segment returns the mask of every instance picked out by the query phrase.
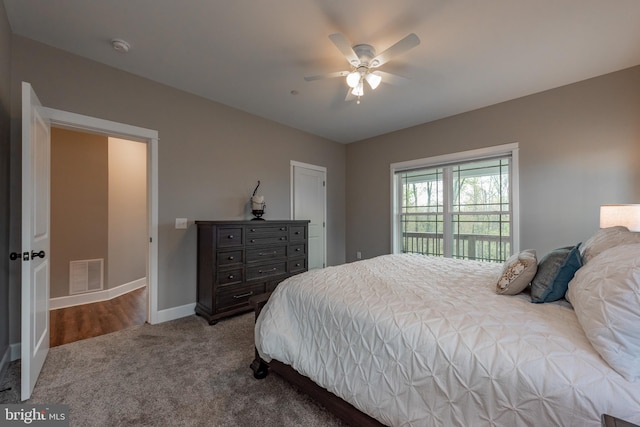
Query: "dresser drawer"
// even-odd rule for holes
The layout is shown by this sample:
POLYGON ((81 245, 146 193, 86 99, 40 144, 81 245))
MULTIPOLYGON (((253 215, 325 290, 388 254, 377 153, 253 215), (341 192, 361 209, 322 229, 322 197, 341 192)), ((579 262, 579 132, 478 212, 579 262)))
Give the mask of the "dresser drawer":
POLYGON ((306 255, 306 245, 304 244, 297 244, 293 245, 290 245, 289 248, 288 255, 289 257, 306 255))
POLYGON ((303 226, 291 226, 290 229, 290 241, 303 241, 307 239, 306 232, 307 227, 303 226))
POLYGON ((243 250, 234 250, 230 251, 218 252, 217 255, 216 266, 224 266, 236 264, 243 264, 243 250))
POLYGON ((243 228, 239 227, 230 228, 224 227, 226 228, 219 228, 217 231, 217 246, 220 247, 238 246, 242 245, 243 239, 242 240, 243 228))
POLYGON ((256 236, 268 234, 286 234, 289 229, 289 225, 278 224, 274 225, 247 226, 246 228, 248 236, 256 236))
POLYGON ((292 274, 300 273, 301 272, 306 271, 307 267, 307 259, 306 258, 302 258, 298 259, 288 260, 288 272, 292 274))
POLYGON ((243 268, 234 269, 225 271, 217 271, 217 281, 218 285, 223 286, 241 283, 244 281, 243 272, 243 268))
POLYGON ((270 246, 270 247, 250 249, 247 249, 246 254, 246 259, 248 263, 251 262, 270 260, 277 258, 285 258, 287 255, 287 246, 270 246))
POLYGON ((285 260, 281 262, 277 262, 261 265, 262 266, 247 267, 247 281, 266 278, 283 274, 287 273, 287 264, 285 260))
POLYGON ((285 243, 289 240, 287 235, 266 235, 262 234, 264 235, 259 235, 249 236, 247 240, 247 246, 263 245, 267 245, 281 243, 285 243))
POLYGON ((220 288, 216 296, 216 309, 224 309, 241 305, 247 305, 250 297, 254 295, 258 295, 265 292, 265 287, 263 283, 258 284, 238 286, 225 290, 220 288))

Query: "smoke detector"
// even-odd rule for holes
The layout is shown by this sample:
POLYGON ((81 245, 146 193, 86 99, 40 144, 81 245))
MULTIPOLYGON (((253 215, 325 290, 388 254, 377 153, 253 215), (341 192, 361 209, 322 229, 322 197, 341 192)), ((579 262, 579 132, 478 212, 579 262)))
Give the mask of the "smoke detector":
POLYGON ((113 49, 121 53, 127 53, 130 49, 130 44, 124 40, 120 39, 112 39, 111 42, 113 49))

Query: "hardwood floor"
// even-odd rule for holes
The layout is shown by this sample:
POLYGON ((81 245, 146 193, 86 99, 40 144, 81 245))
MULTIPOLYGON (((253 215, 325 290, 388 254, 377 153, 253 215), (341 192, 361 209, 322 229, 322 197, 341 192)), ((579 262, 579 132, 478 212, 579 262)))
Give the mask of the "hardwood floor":
POLYGON ((54 310, 50 310, 50 348, 60 345, 113 332, 145 323, 147 308, 147 288, 143 287, 111 300, 54 310))

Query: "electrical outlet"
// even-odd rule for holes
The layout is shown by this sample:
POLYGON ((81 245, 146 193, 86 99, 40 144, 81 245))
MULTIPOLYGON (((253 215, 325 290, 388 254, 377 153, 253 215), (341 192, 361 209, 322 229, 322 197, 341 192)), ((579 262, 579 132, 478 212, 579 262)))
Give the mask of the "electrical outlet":
POLYGON ((178 229, 186 229, 187 227, 187 218, 176 218, 175 221, 175 228, 178 229))
POLYGON ((361 251, 357 251, 356 254, 356 259, 360 260, 362 259, 362 255, 361 251))

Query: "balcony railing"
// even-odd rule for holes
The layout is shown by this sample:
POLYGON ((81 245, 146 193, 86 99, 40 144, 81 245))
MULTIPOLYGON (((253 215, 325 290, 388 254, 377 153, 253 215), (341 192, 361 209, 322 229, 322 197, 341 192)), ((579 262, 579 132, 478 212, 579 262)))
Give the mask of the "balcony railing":
MULTIPOLYGON (((511 244, 508 238, 504 236, 469 234, 458 234, 454 236, 453 247, 453 257, 456 258, 485 261, 502 262, 508 258, 511 252, 511 244)), ((405 253, 418 253, 428 255, 438 255, 442 256, 444 253, 444 240, 443 233, 406 232, 402 236, 402 251, 405 253)))

